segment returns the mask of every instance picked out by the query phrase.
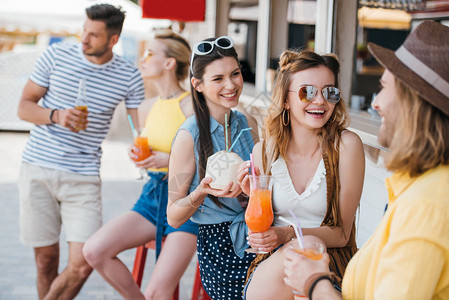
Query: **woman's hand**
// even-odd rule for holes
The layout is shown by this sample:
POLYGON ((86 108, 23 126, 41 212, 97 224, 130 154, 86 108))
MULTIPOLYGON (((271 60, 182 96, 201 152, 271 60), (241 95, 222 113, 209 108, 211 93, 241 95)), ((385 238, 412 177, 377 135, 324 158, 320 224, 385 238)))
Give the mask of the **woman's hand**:
POLYGON ((152 154, 147 158, 141 161, 135 163, 137 167, 142 168, 150 168, 157 169, 164 168, 168 167, 169 161, 169 154, 164 152, 156 151, 151 150, 151 147, 150 149, 152 154))
POLYGON ((169 159, 169 154, 164 152, 156 151, 154 151, 150 148, 152 154, 147 158, 141 161, 135 161, 135 159, 139 157, 135 154, 139 152, 139 150, 135 145, 131 145, 129 149, 128 148, 128 153, 129 157, 133 160, 136 166, 136 167, 145 169, 150 168, 156 169, 168 167, 169 159))
MULTIPOLYGON (((246 161, 242 163, 241 163, 237 171, 237 181, 240 186, 242 191, 248 196, 250 195, 249 169, 250 165, 250 161, 246 161)), ((260 174, 260 169, 257 167, 255 167, 255 175, 259 176, 260 174)))
POLYGON ((260 233, 253 232, 249 230, 248 241, 249 245, 253 248, 259 249, 261 251, 268 252, 273 250, 287 242, 290 239, 288 239, 290 228, 288 227, 270 227, 266 232, 260 233))
MULTIPOLYGON (((304 286, 307 279, 313 274, 323 272, 329 272, 329 257, 326 252, 321 259, 316 261, 308 258, 294 251, 294 248, 299 246, 291 244, 288 244, 285 248, 284 272, 285 276, 284 279, 284 283, 301 294, 305 295, 304 286)), ((305 236, 304 239, 307 240, 309 236, 305 236)), ((296 239, 295 241, 290 242, 293 243, 297 243, 296 239)), ((315 238, 310 236, 312 239, 315 238)))
POLYGON ((239 185, 235 186, 233 191, 230 191, 231 187, 232 189, 233 182, 230 182, 224 189, 220 190, 212 188, 209 184, 212 182, 212 178, 208 177, 206 177, 201 181, 199 185, 196 189, 197 193, 205 194, 205 195, 209 194, 218 197, 233 198, 238 196, 242 191, 239 185))

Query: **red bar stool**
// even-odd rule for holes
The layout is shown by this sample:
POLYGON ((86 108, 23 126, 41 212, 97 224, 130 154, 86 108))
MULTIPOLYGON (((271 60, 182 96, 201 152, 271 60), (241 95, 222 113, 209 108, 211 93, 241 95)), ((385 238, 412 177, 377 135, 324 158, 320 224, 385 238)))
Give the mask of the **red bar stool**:
MULTIPOLYGON (((155 240, 149 242, 144 245, 137 247, 136 252, 133 268, 132 275, 135 281, 140 288, 143 276, 146 259, 148 249, 155 249, 155 240)), ((197 265, 192 292, 192 296, 191 300, 212 300, 207 294, 204 289, 201 282, 199 267, 198 262, 197 265)), ((179 281, 172 296, 172 300, 179 300, 179 281)), ((163 238, 162 245, 165 239, 165 237, 163 238)))
POLYGON ((205 291, 201 282, 200 270, 199 269, 199 265, 197 262, 197 267, 196 269, 194 282, 192 292, 192 296, 191 300, 211 300, 211 299, 205 291))

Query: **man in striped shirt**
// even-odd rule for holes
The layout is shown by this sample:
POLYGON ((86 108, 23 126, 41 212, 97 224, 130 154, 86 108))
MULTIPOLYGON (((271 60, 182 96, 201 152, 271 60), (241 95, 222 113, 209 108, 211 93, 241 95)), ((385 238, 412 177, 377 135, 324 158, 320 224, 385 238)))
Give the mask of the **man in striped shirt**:
POLYGON ((52 45, 41 55, 23 91, 18 110, 18 116, 22 119, 35 124, 23 153, 19 182, 21 242, 34 248, 37 271, 37 288, 40 299, 70 299, 75 297, 90 274, 92 270, 83 257, 82 250, 84 243, 101 225, 101 191, 99 173, 101 153, 101 144, 107 134, 115 107, 124 99, 127 111, 137 125, 137 108, 144 97, 143 81, 137 68, 129 62, 113 53, 112 48, 118 41, 125 16, 121 9, 107 4, 100 4, 87 8, 81 43, 77 44, 60 43, 52 45), (59 237, 62 223, 69 246, 68 267, 58 275, 59 252, 59 237), (79 94, 87 100, 87 111, 79 108, 75 108, 80 80, 85 83, 85 93, 79 94))

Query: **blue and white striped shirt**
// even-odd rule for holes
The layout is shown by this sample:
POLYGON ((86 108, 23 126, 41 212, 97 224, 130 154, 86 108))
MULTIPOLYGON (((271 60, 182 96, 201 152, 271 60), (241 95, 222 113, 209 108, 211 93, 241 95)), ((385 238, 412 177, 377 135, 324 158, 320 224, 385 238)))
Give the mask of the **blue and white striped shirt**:
POLYGON ((42 100, 41 105, 46 108, 57 109, 74 108, 77 95, 80 78, 86 78, 86 95, 89 113, 87 129, 76 133, 69 130, 57 124, 37 125, 32 129, 22 157, 23 161, 44 167, 87 175, 98 175, 102 151, 101 144, 107 134, 115 107, 124 99, 128 109, 136 109, 144 97, 144 90, 143 81, 139 71, 132 63, 115 54, 110 61, 102 65, 98 65, 88 61, 82 52, 81 44, 56 43, 46 49, 38 60, 29 79, 39 85, 48 89, 42 100))

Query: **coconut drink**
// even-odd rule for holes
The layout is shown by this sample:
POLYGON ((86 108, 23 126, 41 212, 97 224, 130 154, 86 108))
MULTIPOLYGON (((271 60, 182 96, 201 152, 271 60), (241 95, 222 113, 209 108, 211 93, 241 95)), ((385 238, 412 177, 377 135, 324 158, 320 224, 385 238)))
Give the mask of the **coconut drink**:
POLYGON ((230 182, 234 182, 231 189, 232 192, 234 190, 237 184, 237 171, 239 166, 243 161, 237 153, 223 151, 219 151, 208 158, 207 162, 206 171, 205 177, 211 177, 213 181, 209 184, 211 188, 223 190, 230 182))

